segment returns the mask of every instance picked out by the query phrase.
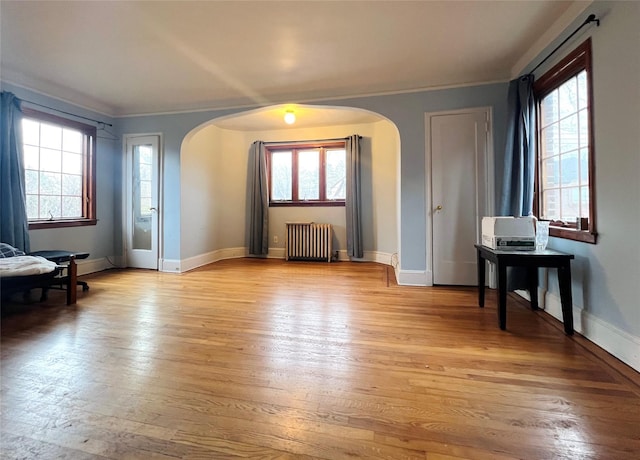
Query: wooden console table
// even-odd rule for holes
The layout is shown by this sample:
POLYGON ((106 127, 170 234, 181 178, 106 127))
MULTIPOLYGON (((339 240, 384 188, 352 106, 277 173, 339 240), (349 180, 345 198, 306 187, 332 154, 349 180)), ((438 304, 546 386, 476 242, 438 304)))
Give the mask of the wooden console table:
POLYGON ((500 329, 504 330, 506 326, 507 280, 507 267, 526 267, 532 309, 536 310, 538 306, 537 292, 538 284, 538 268, 542 267, 551 268, 556 268, 560 293, 565 334, 572 335, 574 331, 573 326, 571 281, 570 262, 575 256, 547 249, 542 251, 510 251, 494 250, 488 247, 476 244, 479 298, 479 306, 484 308, 485 276, 485 259, 496 264, 498 297, 498 320, 500 329))

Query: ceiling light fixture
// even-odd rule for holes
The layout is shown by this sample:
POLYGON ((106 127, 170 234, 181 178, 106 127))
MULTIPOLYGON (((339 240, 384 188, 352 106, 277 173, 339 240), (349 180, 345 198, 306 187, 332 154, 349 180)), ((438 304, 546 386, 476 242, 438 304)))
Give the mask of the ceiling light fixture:
POLYGON ((285 123, 290 124, 291 124, 295 123, 296 119, 296 118, 295 114, 293 110, 288 110, 285 112, 284 119, 285 123))

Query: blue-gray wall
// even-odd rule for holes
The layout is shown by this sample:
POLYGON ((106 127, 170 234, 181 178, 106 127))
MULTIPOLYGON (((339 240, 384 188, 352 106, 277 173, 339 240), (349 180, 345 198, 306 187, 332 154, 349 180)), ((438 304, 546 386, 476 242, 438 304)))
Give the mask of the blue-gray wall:
MULTIPOLYGON (((361 108, 381 114, 394 123, 399 129, 401 148, 401 270, 426 270, 425 133, 424 113, 475 107, 492 107, 494 123, 494 142, 496 154, 496 165, 500 165, 501 153, 503 149, 507 83, 500 83, 470 87, 338 100, 309 102, 313 104, 361 108)), ((226 115, 249 110, 243 109, 121 118, 117 122, 118 133, 125 134, 159 132, 163 134, 165 170, 164 178, 164 258, 180 260, 180 183, 179 158, 181 142, 187 133, 204 122, 226 115)), ((501 168, 496 175, 498 182, 501 177, 501 168)))
MULTIPOLYGON (((553 44, 527 67, 531 68, 566 36, 578 27, 591 12, 601 19, 601 27, 588 26, 535 73, 538 77, 590 35, 592 42, 593 66, 593 101, 595 152, 595 197, 598 240, 595 245, 551 237, 549 247, 573 254, 577 257, 572 265, 574 316, 577 331, 640 371, 640 303, 637 290, 640 283, 640 145, 640 8, 640 2, 595 2, 553 44)), ((555 272, 549 274, 548 311, 560 318, 559 296, 555 272)))
MULTIPOLYGON (((104 259, 118 253, 116 245, 120 245, 121 235, 120 225, 121 219, 121 190, 122 186, 121 163, 121 141, 114 133, 114 128, 106 126, 106 130, 99 129, 97 133, 96 160, 96 208, 98 223, 94 226, 30 230, 31 250, 64 249, 76 252, 90 252, 90 259, 104 259)), ((2 91, 9 91, 15 94, 18 98, 55 108, 63 111, 113 124, 114 120, 108 116, 90 111, 32 91, 2 82, 1 87, 2 91)), ((29 107, 90 124, 94 123, 24 103, 29 107)))

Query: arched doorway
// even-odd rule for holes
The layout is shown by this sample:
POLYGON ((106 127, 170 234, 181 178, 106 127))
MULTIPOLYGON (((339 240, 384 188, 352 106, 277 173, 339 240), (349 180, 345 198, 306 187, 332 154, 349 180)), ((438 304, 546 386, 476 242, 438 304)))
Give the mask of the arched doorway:
MULTIPOLYGON (((271 142, 331 139, 357 133, 363 136, 363 173, 363 195, 367 197, 363 210, 365 259, 390 264, 398 259, 399 237, 399 134, 395 125, 380 115, 357 108, 302 105, 278 105, 235 114, 211 120, 195 128, 184 138, 181 149, 181 252, 184 271, 225 258, 246 256, 247 163, 249 147, 254 140, 271 142), (296 124, 286 125, 283 119, 286 111, 293 109, 296 114, 296 124)), ((328 221, 333 224, 340 251, 346 249, 344 219, 338 208, 272 208, 270 215, 270 257, 283 257, 284 245, 281 230, 287 220, 328 221)))

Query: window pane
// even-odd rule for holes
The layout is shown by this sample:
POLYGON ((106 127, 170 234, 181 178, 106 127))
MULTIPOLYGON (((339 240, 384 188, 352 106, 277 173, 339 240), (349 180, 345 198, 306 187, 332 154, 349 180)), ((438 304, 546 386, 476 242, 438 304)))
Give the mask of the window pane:
POLYGON ((40 172, 40 193, 48 195, 60 195, 62 190, 61 185, 61 174, 59 174, 48 172, 40 172))
POLYGON ((578 151, 566 154, 561 156, 561 183, 563 186, 574 185, 578 185, 579 181, 579 174, 578 151))
POLYGON ((558 90, 556 89, 544 98, 542 102, 542 127, 545 127, 552 123, 557 122, 559 117, 558 102, 558 90))
POLYGON ((550 156, 560 154, 558 130, 558 124, 553 124, 542 130, 542 152, 541 152, 543 159, 550 156))
POLYGON ((57 150, 47 149, 41 149, 40 162, 40 168, 42 171, 61 172, 61 157, 61 151, 57 150))
POLYGON ((63 150, 67 152, 76 153, 82 153, 83 149, 83 137, 81 132, 75 130, 67 129, 63 129, 63 150))
POLYGON ((344 149, 338 150, 326 150, 326 200, 342 200, 346 199, 346 153, 344 149))
POLYGON ((74 175, 62 174, 62 194, 66 195, 82 196, 82 176, 74 175))
POLYGON ((62 172, 69 174, 82 174, 83 162, 83 158, 82 154, 79 154, 64 152, 63 155, 62 172))
POLYGON ((271 177, 272 181, 271 188, 271 200, 277 201, 292 200, 292 162, 291 151, 285 151, 283 152, 273 152, 271 156, 271 177))
POLYGON ((589 181, 589 168, 588 153, 588 149, 582 149, 580 152, 580 181, 581 185, 588 185, 589 181))
POLYGON ((298 200, 317 200, 320 198, 319 193, 319 150, 302 150, 298 152, 298 200))
POLYGON ((139 164, 139 179, 142 180, 151 180, 152 176, 151 165, 147 164, 139 164))
POLYGON ((142 216, 149 215, 150 215, 151 211, 150 209, 152 205, 152 201, 150 197, 141 197, 140 200, 140 212, 142 216))
POLYGON ((140 196, 143 197, 152 197, 151 190, 151 181, 140 181, 140 196))
POLYGON ((588 111, 586 109, 579 111, 579 137, 580 147, 585 147, 589 145, 589 134, 588 115, 588 111))
POLYGON ((39 188, 39 172, 32 170, 25 170, 25 190, 27 194, 38 194, 39 188))
POLYGON ((585 217, 589 218, 590 216, 589 203, 589 188, 588 186, 586 187, 581 187, 580 191, 581 195, 581 217, 585 217))
POLYGON ((152 164, 152 146, 150 145, 141 145, 137 147, 137 148, 139 156, 139 163, 150 164, 152 164))
POLYGON ((28 219, 37 219, 39 216, 38 210, 39 208, 39 199, 38 195, 32 195, 28 194, 26 197, 26 205, 27 215, 28 219))
POLYGON ((553 189, 551 190, 545 190, 543 193, 543 219, 560 219, 559 199, 560 197, 558 189, 553 189))
POLYGON ((570 79, 559 88, 559 98, 560 118, 563 118, 578 111, 578 101, 577 80, 575 77, 570 79))
POLYGON ((25 169, 35 169, 35 170, 39 169, 39 148, 36 146, 24 145, 23 148, 24 165, 25 169))
POLYGON ((580 74, 577 75, 578 91, 578 105, 579 109, 585 109, 588 105, 588 99, 587 80, 587 76, 586 71, 583 70, 580 74))
POLYGON ((81 197, 64 196, 62 199, 62 213, 61 217, 69 218, 76 217, 82 217, 82 206, 81 197))
POLYGON ((41 133, 40 146, 42 147, 54 149, 61 150, 62 144, 62 128, 59 126, 55 126, 43 123, 41 125, 41 133))
POLYGON ((39 218, 43 219, 47 219, 51 218, 55 219, 61 216, 61 196, 40 195, 40 203, 39 218))
POLYGON ((560 123, 560 152, 566 152, 580 148, 579 147, 578 116, 575 114, 564 119, 560 123))
POLYGON ((24 118, 22 121, 22 125, 23 143, 35 146, 40 146, 40 123, 34 120, 24 118))
POLYGON ((559 157, 556 156, 549 159, 544 160, 542 170, 543 174, 542 179, 543 183, 542 186, 544 190, 551 187, 556 187, 560 185, 559 157))
POLYGON ((569 188, 562 189, 562 196, 561 203, 562 201, 561 219, 566 222, 575 222, 576 218, 579 217, 580 211, 580 189, 577 187, 571 187, 569 188))

